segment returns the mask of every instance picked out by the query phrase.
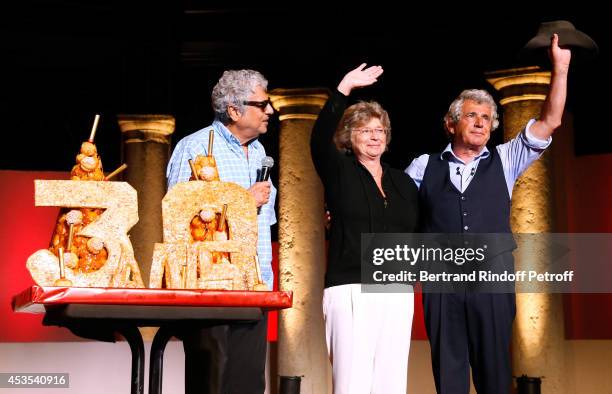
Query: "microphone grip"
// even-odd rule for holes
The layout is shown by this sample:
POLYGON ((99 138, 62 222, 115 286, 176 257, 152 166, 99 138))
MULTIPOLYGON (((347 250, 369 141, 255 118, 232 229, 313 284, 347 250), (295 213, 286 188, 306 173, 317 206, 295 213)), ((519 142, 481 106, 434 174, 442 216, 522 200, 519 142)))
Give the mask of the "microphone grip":
POLYGON ((270 175, 271 167, 265 166, 263 166, 260 171, 259 176, 257 181, 260 182, 269 180, 270 175))

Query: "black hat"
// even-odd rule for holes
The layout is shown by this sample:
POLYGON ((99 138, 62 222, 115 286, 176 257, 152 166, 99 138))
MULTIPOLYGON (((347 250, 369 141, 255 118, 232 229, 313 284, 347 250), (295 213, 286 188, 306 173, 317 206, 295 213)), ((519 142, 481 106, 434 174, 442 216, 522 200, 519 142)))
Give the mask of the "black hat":
POLYGON ((538 28, 537 35, 533 38, 525 45, 524 50, 529 50, 547 47, 549 47, 551 38, 553 33, 557 33, 559 37, 559 45, 580 48, 585 50, 594 54, 598 54, 598 46, 588 35, 576 29, 571 22, 563 20, 556 21, 544 22, 538 28))

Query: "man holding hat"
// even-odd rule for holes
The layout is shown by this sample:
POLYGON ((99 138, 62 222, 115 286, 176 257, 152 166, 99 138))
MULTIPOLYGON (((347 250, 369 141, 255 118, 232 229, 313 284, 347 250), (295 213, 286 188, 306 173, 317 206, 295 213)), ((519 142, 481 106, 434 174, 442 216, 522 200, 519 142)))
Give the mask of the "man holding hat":
MULTIPOLYGON (((491 132, 499 125, 497 107, 491 95, 483 90, 465 90, 452 102, 444 119, 444 125, 451 141, 441 154, 423 155, 414 160, 406 170, 418 186, 424 220, 423 231, 433 233, 511 233, 509 220, 512 191, 516 179, 538 158, 551 143, 551 135, 561 124, 566 99, 567 78, 571 55, 570 50, 559 47, 559 36, 553 33, 549 51, 552 64, 550 90, 543 104, 539 119, 531 119, 517 137, 490 150, 486 147, 491 132)), ((516 305, 514 291, 489 293, 471 291, 465 288, 456 287, 453 293, 424 292, 423 299, 426 327, 431 347, 433 373, 438 394, 468 394, 470 385, 470 365, 476 390, 480 393, 499 394, 509 393, 511 386, 510 348, 516 305)), ((504 242, 498 242, 495 252, 489 250, 489 263, 513 269, 512 249, 516 247, 510 236, 504 242)))

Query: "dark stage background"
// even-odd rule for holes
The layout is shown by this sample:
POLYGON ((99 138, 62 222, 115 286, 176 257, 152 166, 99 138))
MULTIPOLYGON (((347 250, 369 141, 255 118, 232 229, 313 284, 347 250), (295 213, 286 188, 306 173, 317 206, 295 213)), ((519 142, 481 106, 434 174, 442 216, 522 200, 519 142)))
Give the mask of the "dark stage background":
MULTIPOLYGON (((343 74, 363 61, 384 66, 386 72, 375 87, 362 90, 355 97, 379 100, 390 112, 394 133, 392 146, 386 158, 393 166, 404 167, 419 153, 439 150, 445 141, 440 121, 450 102, 464 87, 491 88, 482 77, 484 72, 534 63, 518 57, 520 49, 536 32, 541 20, 568 19, 599 44, 602 54, 593 62, 577 64, 572 71, 569 108, 575 115, 575 148, 578 155, 612 152, 612 138, 602 115, 607 112, 606 94, 611 91, 609 22, 604 9, 576 6, 540 11, 532 5, 522 11, 514 7, 469 6, 449 8, 435 2, 419 4, 418 11, 410 11, 409 5, 391 6, 379 1, 367 7, 354 3, 329 2, 324 6, 300 1, 301 7, 260 2, 245 6, 222 1, 170 1, 163 3, 135 1, 110 1, 22 0, 3 11, 1 42, 3 76, 0 111, 4 131, 0 169, 69 170, 80 144, 88 135, 95 112, 103 114, 96 140, 107 171, 120 165, 120 135, 115 116, 122 113, 165 113, 175 115, 177 126, 172 143, 211 122, 210 91, 225 68, 253 68, 262 71, 270 82, 270 87, 335 87, 343 74)), ((263 141, 276 158, 278 123, 273 123, 263 141)))

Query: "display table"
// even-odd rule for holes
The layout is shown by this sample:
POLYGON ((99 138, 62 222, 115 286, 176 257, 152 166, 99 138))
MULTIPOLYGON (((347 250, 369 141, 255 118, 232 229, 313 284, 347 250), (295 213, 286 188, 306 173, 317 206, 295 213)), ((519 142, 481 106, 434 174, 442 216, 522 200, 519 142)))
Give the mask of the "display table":
POLYGON ((225 324, 238 321, 253 321, 261 319, 265 311, 284 309, 292 306, 292 292, 271 292, 225 291, 190 289, 180 290, 158 289, 87 288, 67 287, 47 287, 33 286, 13 297, 12 305, 15 312, 26 313, 45 313, 43 324, 60 326, 68 328, 77 335, 86 338, 114 342, 116 333, 121 334, 129 344, 132 356, 131 394, 142 394, 144 389, 144 343, 138 327, 160 327, 151 346, 149 377, 149 393, 154 394, 162 393, 163 356, 166 345, 175 332, 185 326, 193 327, 197 325, 204 327, 225 324))

